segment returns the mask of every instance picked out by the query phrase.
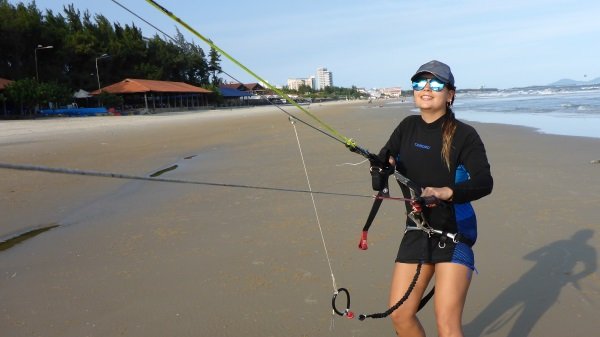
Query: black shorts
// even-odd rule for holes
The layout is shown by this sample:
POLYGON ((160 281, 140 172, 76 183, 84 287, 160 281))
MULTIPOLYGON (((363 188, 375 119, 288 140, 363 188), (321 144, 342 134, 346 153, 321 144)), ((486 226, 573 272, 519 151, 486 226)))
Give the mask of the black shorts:
POLYGON ((408 263, 431 263, 450 262, 462 264, 475 271, 474 255, 472 249, 469 245, 460 242, 456 243, 447 238, 444 242, 440 242, 440 236, 430 236, 422 230, 412 230, 406 232, 401 242, 395 262, 408 263))

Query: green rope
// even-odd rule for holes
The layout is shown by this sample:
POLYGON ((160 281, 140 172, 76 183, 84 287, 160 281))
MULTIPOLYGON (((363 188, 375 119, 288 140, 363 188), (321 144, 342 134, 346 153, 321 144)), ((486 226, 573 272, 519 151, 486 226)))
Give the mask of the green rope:
MULTIPOLYGON (((282 91, 269 83, 257 74, 219 47, 211 40, 202 35, 188 24, 175 15, 170 11, 153 0, 145 0, 159 10, 161 12, 179 24, 220 53, 236 65, 280 96, 286 99, 291 104, 312 118, 334 135, 352 151, 355 151, 358 147, 354 140, 346 137, 303 107, 282 91)), ((360 150, 358 152, 362 154, 360 150)))

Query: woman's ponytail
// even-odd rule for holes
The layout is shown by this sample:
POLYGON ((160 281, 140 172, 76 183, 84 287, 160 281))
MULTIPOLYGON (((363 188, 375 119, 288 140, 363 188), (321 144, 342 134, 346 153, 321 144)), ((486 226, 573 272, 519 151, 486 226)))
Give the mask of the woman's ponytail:
MULTIPOLYGON (((441 155, 449 171, 450 169, 450 157, 452 145, 453 138, 456 130, 457 125, 454 113, 451 107, 454 101, 455 96, 453 94, 452 101, 448 102, 446 108, 446 112, 447 116, 442 126, 442 146, 441 155)), ((454 91, 456 88, 447 88, 454 91)))

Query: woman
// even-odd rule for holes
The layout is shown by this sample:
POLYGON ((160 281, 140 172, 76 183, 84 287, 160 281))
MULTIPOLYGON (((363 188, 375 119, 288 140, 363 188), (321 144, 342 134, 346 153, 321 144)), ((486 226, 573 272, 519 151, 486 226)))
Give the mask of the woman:
MULTIPOLYGON (((397 171, 418 185, 422 187, 421 196, 433 196, 442 201, 436 207, 425 207, 422 213, 428 227, 440 231, 433 235, 421 229, 413 218, 407 217, 405 234, 400 245, 393 273, 389 302, 391 307, 404 296, 414 277, 418 262, 423 263, 417 282, 409 297, 391 316, 397 336, 425 336, 425 332, 416 315, 420 301, 435 273, 435 313, 439 336, 462 336, 462 314, 472 273, 475 269, 472 247, 477 235, 475 215, 470 202, 491 193, 493 183, 484 145, 474 128, 456 119, 451 108, 455 97, 454 77, 448 65, 435 60, 422 65, 411 78, 415 104, 421 114, 407 117, 398 125, 378 156, 396 167, 397 171)), ((409 189, 402 187, 405 197, 410 198, 409 189)))

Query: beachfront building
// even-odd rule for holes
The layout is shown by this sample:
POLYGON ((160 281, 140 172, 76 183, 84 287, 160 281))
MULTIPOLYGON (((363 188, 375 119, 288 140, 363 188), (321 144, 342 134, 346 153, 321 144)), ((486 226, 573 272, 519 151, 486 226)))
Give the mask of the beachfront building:
POLYGON ((323 89, 330 86, 333 86, 332 72, 328 71, 327 68, 322 67, 317 69, 317 73, 318 89, 322 90, 323 89))
POLYGON ((314 89, 314 76, 312 76, 308 78, 291 78, 287 80, 287 85, 289 89, 293 90, 297 90, 303 85, 307 86, 312 89, 314 89))
POLYGON ((236 106, 241 106, 248 105, 248 98, 253 95, 245 90, 241 90, 237 87, 229 87, 226 85, 221 85, 219 88, 220 93, 223 98, 223 102, 222 105, 227 107, 236 106))
POLYGON ((244 83, 246 84, 234 82, 233 83, 229 83, 221 85, 220 88, 229 88, 247 92, 253 95, 263 95, 268 94, 268 92, 266 88, 260 84, 258 83, 244 83))
POLYGON ((122 96, 124 100, 123 110, 133 110, 139 113, 160 112, 180 110, 193 110, 207 107, 209 96, 214 94, 209 90, 182 82, 163 81, 140 79, 126 79, 121 81, 91 92, 92 95, 98 95, 102 92, 105 92, 122 96))
POLYGON ((264 95, 269 93, 267 89, 262 85, 258 83, 247 83, 243 85, 247 88, 248 91, 254 95, 264 95))
MULTIPOLYGON (((220 85, 220 89, 222 93, 223 93, 223 89, 233 89, 247 94, 249 95, 239 98, 243 101, 241 105, 262 105, 271 104, 270 102, 274 100, 278 100, 281 98, 277 95, 275 95, 269 90, 259 83, 241 83, 233 82, 229 83, 220 85)), ((231 104, 232 100, 227 103, 231 104)), ((223 96, 227 99, 224 95, 223 96)))
POLYGON ((380 90, 383 96, 393 98, 398 98, 402 95, 402 91, 401 87, 387 87, 389 88, 384 88, 380 90))
POLYGON ((218 87, 222 88, 226 88, 233 89, 240 91, 246 92, 249 90, 241 83, 225 83, 227 84, 222 84, 218 87))

